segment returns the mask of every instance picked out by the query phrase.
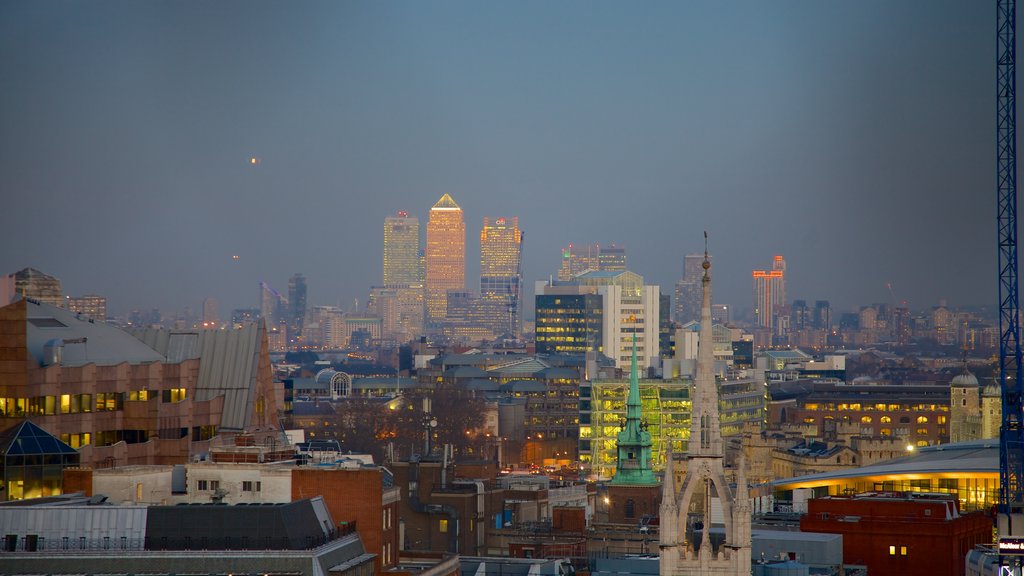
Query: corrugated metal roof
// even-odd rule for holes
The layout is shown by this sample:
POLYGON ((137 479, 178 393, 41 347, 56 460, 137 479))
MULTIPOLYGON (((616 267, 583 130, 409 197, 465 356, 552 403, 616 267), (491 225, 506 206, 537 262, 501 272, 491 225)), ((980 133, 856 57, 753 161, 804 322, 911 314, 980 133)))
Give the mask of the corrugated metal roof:
POLYGON ((240 329, 228 330, 174 331, 154 329, 134 331, 133 335, 144 343, 167 357, 169 363, 198 358, 200 363, 195 399, 199 401, 208 401, 222 395, 226 398, 220 428, 227 430, 243 430, 249 425, 254 406, 263 326, 262 322, 245 325, 240 329))

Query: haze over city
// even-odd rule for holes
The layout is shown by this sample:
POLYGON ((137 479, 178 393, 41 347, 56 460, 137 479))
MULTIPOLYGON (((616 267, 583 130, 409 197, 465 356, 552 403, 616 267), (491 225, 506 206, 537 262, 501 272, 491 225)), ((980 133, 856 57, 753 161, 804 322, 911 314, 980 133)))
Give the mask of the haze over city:
POLYGON ((524 233, 525 284, 556 274, 560 249, 570 243, 622 244, 631 268, 668 295, 681 273, 683 254, 701 251, 706 228, 715 260, 715 302, 751 307, 751 269, 767 268, 776 253, 786 256, 789 298, 829 299, 838 310, 870 302, 909 301, 909 306, 996 304, 992 4, 972 2, 539 2, 494 3, 244 2, 4 2, 0 7, 0 183, 7 208, 0 213, 0 273, 34 267, 61 278, 67 293, 107 295, 112 314, 140 306, 175 311, 214 296, 226 310, 257 305, 259 280, 281 288, 295 271, 308 277, 310 302, 347 306, 380 282, 383 218, 402 209, 426 221, 430 206, 446 192, 466 211, 468 287, 476 287, 482 217, 517 216, 524 233))

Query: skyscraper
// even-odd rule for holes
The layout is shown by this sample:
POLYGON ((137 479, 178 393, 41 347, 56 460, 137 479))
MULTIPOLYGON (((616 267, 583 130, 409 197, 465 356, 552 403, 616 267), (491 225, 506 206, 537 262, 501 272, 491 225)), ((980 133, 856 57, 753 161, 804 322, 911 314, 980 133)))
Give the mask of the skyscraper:
POLYGON ((506 218, 500 217, 492 221, 485 216, 480 236, 480 246, 481 262, 480 294, 484 305, 492 316, 491 323, 496 334, 507 333, 515 337, 519 335, 522 282, 522 232, 518 226, 518 217, 506 218))
POLYGON ((278 329, 282 324, 287 324, 285 317, 287 307, 287 300, 279 293, 266 283, 261 281, 260 284, 260 317, 262 317, 268 330, 278 329))
POLYGON ((399 211, 395 215, 386 217, 384 223, 383 272, 383 282, 385 286, 419 284, 419 220, 414 216, 410 216, 407 212, 399 211))
POLYGON ((674 319, 681 324, 693 321, 698 321, 700 316, 701 286, 700 280, 702 273, 701 265, 704 257, 702 254, 689 254, 684 257, 682 278, 677 282, 675 290, 675 298, 674 319))
POLYGON ((559 281, 571 281, 577 275, 590 270, 600 270, 599 257, 599 253, 600 247, 596 244, 578 245, 569 244, 569 246, 562 249, 561 256, 561 265, 557 276, 559 281))
POLYGON ((753 270, 752 275, 753 279, 755 324, 760 327, 771 328, 775 325, 775 316, 779 308, 786 304, 785 278, 786 263, 781 255, 775 255, 771 270, 753 270))
POLYGON ((53 306, 64 307, 65 303, 60 280, 33 268, 26 268, 4 277, 4 283, 7 288, 3 290, 5 299, 0 305, 5 305, 21 297, 30 298, 53 306))
POLYGON ((290 343, 300 340, 304 326, 307 303, 307 288, 305 276, 301 273, 297 273, 289 279, 289 301, 288 338, 290 343))
POLYGON ((425 284, 427 317, 430 322, 443 321, 447 315, 447 295, 449 290, 465 290, 465 227, 462 210, 448 194, 444 194, 431 209, 426 232, 425 271, 425 284))

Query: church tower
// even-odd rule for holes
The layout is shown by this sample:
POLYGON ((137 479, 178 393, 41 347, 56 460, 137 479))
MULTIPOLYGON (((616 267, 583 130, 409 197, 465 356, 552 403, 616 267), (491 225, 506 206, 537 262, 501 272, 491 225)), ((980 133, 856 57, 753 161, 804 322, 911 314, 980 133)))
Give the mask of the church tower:
POLYGON ((659 483, 653 472, 651 464, 652 450, 652 438, 642 418, 642 411, 637 364, 636 339, 634 334, 630 384, 626 405, 626 418, 617 437, 617 464, 614 478, 607 485, 609 502, 608 521, 614 523, 635 523, 642 520, 644 516, 657 516, 660 494, 659 483))
POLYGON ((726 481, 724 470, 724 447, 720 431, 719 416, 718 387, 714 372, 713 333, 711 315, 711 294, 710 259, 706 249, 703 263, 701 320, 699 336, 696 379, 691 392, 691 427, 684 482, 677 493, 670 473, 666 475, 662 490, 660 552, 660 576, 694 576, 698 575, 749 576, 751 569, 751 510, 742 461, 738 467, 735 493, 726 481), (710 540, 711 517, 711 500, 715 493, 719 498, 725 523, 725 541, 715 549, 710 540), (700 512, 703 526, 700 542, 693 542, 694 536, 687 534, 686 521, 691 508, 700 512))

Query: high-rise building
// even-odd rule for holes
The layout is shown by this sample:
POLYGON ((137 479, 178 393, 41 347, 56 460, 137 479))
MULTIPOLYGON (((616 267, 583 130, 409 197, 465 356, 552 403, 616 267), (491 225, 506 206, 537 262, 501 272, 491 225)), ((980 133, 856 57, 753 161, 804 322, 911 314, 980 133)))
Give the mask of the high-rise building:
POLYGON ((426 232, 425 271, 425 296, 427 315, 427 320, 432 323, 441 322, 447 317, 447 306, 448 290, 465 290, 465 227, 462 210, 448 194, 444 194, 431 209, 426 232))
POLYGON ((305 278, 302 273, 297 273, 289 279, 288 288, 289 293, 288 304, 289 315, 288 324, 289 333, 288 337, 290 342, 295 342, 301 339, 307 307, 307 287, 305 278))
POLYGON ((618 272, 627 270, 627 265, 626 250, 624 246, 612 244, 600 247, 598 257, 600 270, 605 271, 618 272))
POLYGON ((489 322, 496 334, 508 334, 517 338, 520 331, 521 298, 522 292, 522 232, 518 226, 518 217, 506 218, 500 217, 492 221, 485 216, 480 236, 481 271, 480 286, 480 294, 484 305, 492 315, 489 322))
POLYGON ((5 299, 0 302, 1 306, 12 302, 20 297, 30 298, 40 302, 60 307, 65 306, 63 294, 60 280, 33 268, 26 268, 4 277, 2 284, 7 287, 1 291, 5 299), (14 293, 10 293, 12 287, 14 293))
POLYGON ((213 327, 219 324, 218 302, 215 298, 210 297, 203 299, 202 308, 202 321, 205 327, 213 327))
POLYGON ((775 255, 771 270, 756 270, 752 272, 753 280, 755 324, 759 327, 773 329, 779 308, 786 304, 785 278, 786 263, 781 255, 775 255))
POLYGON ((536 352, 542 354, 603 352, 603 298, 597 294, 550 294, 539 293, 535 297, 536 352))
POLYGON ((569 244, 569 246, 561 250, 561 265, 557 276, 559 281, 570 281, 577 275, 590 270, 600 270, 599 257, 599 247, 597 244, 577 245, 569 244))
POLYGON ((286 316, 287 312, 287 299, 266 283, 261 281, 260 284, 260 306, 259 310, 260 316, 263 318, 268 330, 275 329, 287 324, 286 316))
POLYGON ((105 297, 96 295, 86 295, 79 297, 69 297, 66 302, 68 310, 82 315, 100 322, 105 322, 107 317, 107 301, 105 297))
POLYGON ((831 330, 832 326, 832 318, 830 304, 828 300, 817 300, 815 303, 813 322, 813 326, 818 329, 827 330, 831 330))
POLYGON ((402 284, 407 285, 420 283, 419 260, 419 220, 414 216, 410 216, 406 211, 400 211, 393 215, 385 218, 384 227, 383 270, 383 281, 385 286, 402 284))
POLYGON ((689 254, 684 257, 682 278, 677 282, 675 290, 674 320, 682 325, 692 321, 699 321, 700 314, 701 288, 700 280, 702 271, 703 254, 689 254))

